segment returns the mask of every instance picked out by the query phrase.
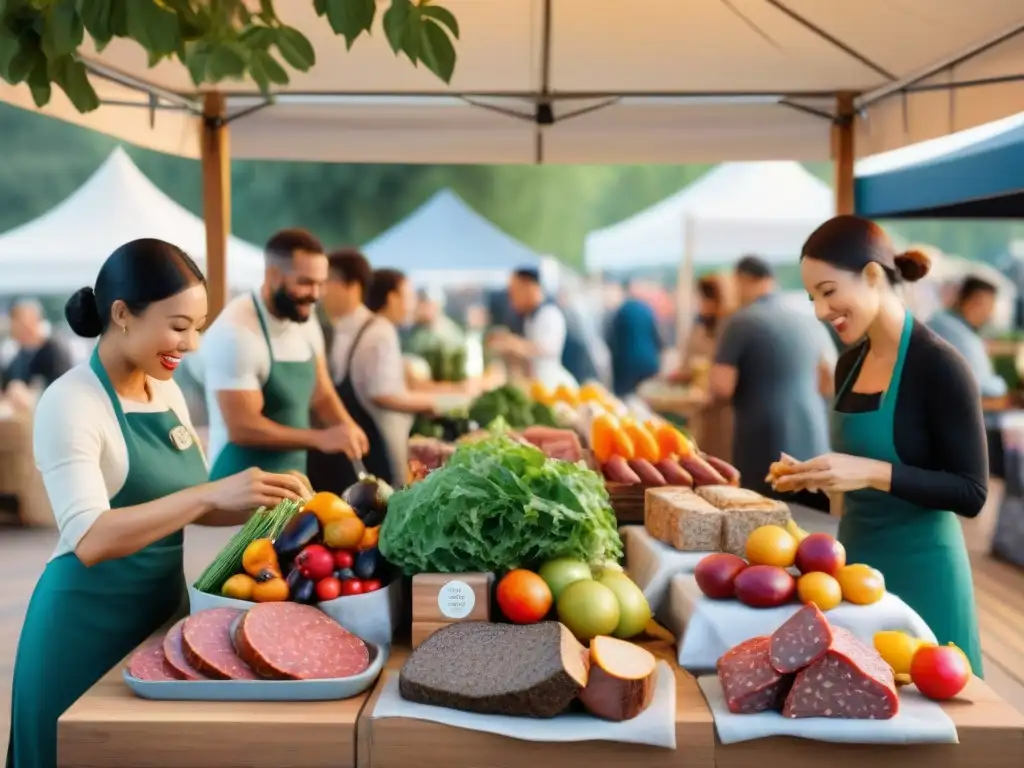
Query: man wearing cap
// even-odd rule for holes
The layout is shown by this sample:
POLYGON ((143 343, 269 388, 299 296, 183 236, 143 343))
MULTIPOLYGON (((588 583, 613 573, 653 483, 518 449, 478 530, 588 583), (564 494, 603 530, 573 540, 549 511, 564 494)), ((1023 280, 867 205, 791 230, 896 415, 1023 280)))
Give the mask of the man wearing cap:
MULTIPOLYGON (((734 409, 733 463, 741 472, 744 487, 772 496, 772 491, 765 480, 770 465, 784 453, 803 461, 829 452, 828 412, 824 398, 832 395, 835 349, 823 326, 816 319, 786 305, 777 292, 771 267, 759 257, 746 256, 735 266, 735 283, 742 308, 729 319, 718 345, 715 362, 709 376, 709 389, 715 398, 732 401, 734 409)), ((807 494, 799 502, 827 510, 829 500, 821 494, 807 494)))
POLYGON ((537 269, 518 269, 511 276, 508 287, 508 300, 513 311, 523 319, 523 336, 518 336, 506 330, 493 332, 488 338, 487 346, 493 352, 502 356, 507 362, 522 364, 531 378, 551 389, 563 384, 575 386, 576 382, 562 363, 566 343, 567 327, 565 315, 556 303, 546 298, 537 269))

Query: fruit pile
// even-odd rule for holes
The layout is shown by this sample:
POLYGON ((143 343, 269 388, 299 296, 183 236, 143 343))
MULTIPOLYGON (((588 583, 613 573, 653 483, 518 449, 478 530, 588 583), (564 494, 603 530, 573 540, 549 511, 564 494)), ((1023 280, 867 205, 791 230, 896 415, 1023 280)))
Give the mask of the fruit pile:
POLYGON ((847 564, 845 547, 832 536, 822 533, 808 534, 791 523, 787 529, 776 525, 766 525, 753 530, 746 543, 746 559, 727 553, 712 554, 701 560, 695 570, 696 581, 703 594, 712 599, 736 599, 752 608, 771 608, 787 604, 796 598, 803 604, 815 603, 821 611, 831 610, 844 601, 859 605, 869 605, 880 601, 885 593, 884 579, 881 573, 865 564, 847 564))
POLYGON ((225 597, 256 602, 275 602, 288 601, 309 604, 377 591, 385 586, 390 569, 377 548, 379 529, 387 510, 386 487, 367 477, 350 487, 342 497, 329 493, 317 493, 275 539, 261 538, 251 541, 244 550, 241 561, 241 572, 230 576, 219 591, 225 597))
POLYGON ((973 673, 970 662, 962 650, 952 643, 942 646, 914 637, 904 631, 886 631, 875 633, 873 640, 874 647, 892 669, 898 684, 914 684, 923 695, 934 700, 947 700, 956 696, 965 688, 973 673))
POLYGON ((607 635, 622 639, 633 638, 642 632, 652 617, 650 606, 639 587, 616 565, 604 565, 593 569, 587 563, 569 558, 560 558, 546 562, 535 572, 523 569, 510 570, 498 583, 496 589, 496 603, 506 619, 514 624, 531 624, 543 621, 554 611, 558 619, 583 643, 598 636, 607 635))

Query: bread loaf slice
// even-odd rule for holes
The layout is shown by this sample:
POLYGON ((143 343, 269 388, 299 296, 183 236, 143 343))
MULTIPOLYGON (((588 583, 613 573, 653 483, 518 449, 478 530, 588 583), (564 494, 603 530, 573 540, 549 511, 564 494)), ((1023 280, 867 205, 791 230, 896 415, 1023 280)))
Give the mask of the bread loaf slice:
POLYGON ((787 505, 782 502, 772 502, 772 506, 768 508, 744 508, 723 510, 724 514, 722 546, 722 551, 745 557, 747 539, 754 530, 764 525, 776 525, 785 527, 792 517, 787 505))
POLYGON ((682 551, 718 551, 722 540, 724 515, 720 511, 689 489, 676 487, 657 487, 647 489, 645 495, 645 528, 651 536, 682 551))
POLYGON ((474 621, 451 624, 429 636, 411 654, 400 671, 399 688, 401 696, 409 701, 478 713, 542 718, 555 716, 565 711, 587 684, 590 654, 563 624, 555 621, 531 625, 513 625, 474 621))

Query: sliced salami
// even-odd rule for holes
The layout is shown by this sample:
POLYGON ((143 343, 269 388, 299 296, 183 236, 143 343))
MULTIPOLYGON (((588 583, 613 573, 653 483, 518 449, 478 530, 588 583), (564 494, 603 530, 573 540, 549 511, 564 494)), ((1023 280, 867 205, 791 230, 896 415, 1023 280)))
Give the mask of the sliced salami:
POLYGON ((813 603, 804 606, 774 631, 770 639, 770 657, 773 668, 778 672, 784 674, 793 674, 808 666, 822 657, 834 641, 832 629, 823 613, 813 603))
POLYGON ((315 607, 288 602, 257 604, 247 612, 237 627, 234 639, 239 654, 258 675, 271 679, 324 679, 350 677, 365 671, 369 665, 369 649, 363 641, 343 628, 315 607))
POLYGON ((185 619, 181 619, 171 627, 165 636, 162 644, 163 652, 168 664, 177 671, 181 679, 190 680, 196 680, 207 679, 206 676, 197 671, 186 659, 182 640, 182 635, 185 619))
POLYGON ((210 678, 225 680, 252 680, 259 679, 250 667, 239 657, 234 648, 231 633, 232 624, 244 611, 231 608, 213 608, 192 615, 185 619, 182 629, 182 646, 186 660, 196 671, 210 678))
POLYGON ((877 652, 843 628, 833 627, 833 639, 825 654, 818 660, 797 674, 784 706, 782 715, 792 718, 814 717, 881 720, 893 718, 898 712, 899 702, 892 670, 877 652))
POLYGON ((162 641, 153 640, 138 648, 131 656, 128 663, 128 671, 131 676, 139 680, 154 682, 161 681, 174 681, 184 679, 173 666, 169 664, 164 654, 162 641))
POLYGON ((772 665, 769 654, 770 637, 756 637, 739 644, 728 651, 718 660, 717 667, 718 674, 730 712, 737 714, 749 714, 780 709, 793 682, 793 676, 778 673, 772 665))

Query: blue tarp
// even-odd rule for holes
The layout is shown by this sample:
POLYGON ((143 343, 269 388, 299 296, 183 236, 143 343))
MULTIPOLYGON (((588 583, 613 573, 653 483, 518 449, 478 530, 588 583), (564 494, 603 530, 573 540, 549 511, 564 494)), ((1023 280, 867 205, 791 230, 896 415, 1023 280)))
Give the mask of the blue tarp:
POLYGON ((407 273, 421 273, 428 270, 463 271, 468 273, 486 271, 513 270, 520 267, 540 268, 541 256, 510 236, 472 209, 453 191, 446 189, 437 193, 407 217, 365 245, 364 252, 373 266, 395 268, 407 273))
POLYGON ((932 159, 882 172, 857 178, 855 185, 856 214, 871 218, 1024 218, 1024 125, 1018 125, 1006 131, 932 159))

